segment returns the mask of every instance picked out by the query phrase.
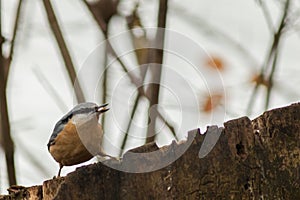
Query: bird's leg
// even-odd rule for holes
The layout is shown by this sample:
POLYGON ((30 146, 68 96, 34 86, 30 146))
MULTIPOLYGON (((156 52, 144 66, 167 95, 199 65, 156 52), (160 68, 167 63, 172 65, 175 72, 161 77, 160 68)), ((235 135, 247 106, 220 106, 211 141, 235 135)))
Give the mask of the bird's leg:
POLYGON ((63 165, 61 164, 59 164, 59 168, 60 167, 58 172, 58 176, 56 177, 60 177, 61 169, 62 171, 63 165))

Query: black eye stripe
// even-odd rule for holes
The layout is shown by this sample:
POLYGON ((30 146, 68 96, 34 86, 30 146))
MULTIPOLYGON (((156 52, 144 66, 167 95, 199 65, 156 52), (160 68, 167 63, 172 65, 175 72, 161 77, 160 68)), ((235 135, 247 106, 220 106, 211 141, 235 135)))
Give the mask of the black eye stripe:
POLYGON ((86 114, 92 112, 96 110, 96 108, 85 108, 83 109, 77 110, 73 112, 73 115, 80 114, 86 114))

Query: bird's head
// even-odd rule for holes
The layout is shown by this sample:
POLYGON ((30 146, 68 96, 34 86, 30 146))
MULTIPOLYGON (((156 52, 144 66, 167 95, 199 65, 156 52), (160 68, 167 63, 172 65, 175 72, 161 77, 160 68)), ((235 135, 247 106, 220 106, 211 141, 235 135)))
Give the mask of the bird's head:
POLYGON ((78 125, 79 127, 82 123, 83 124, 90 122, 93 123, 98 121, 99 119, 100 114, 101 114, 109 110, 108 105, 109 104, 105 104, 98 106, 97 104, 89 102, 84 102, 86 103, 81 103, 77 105, 60 119, 56 124, 48 144, 48 149, 58 134, 64 129, 66 124, 70 121, 71 119, 73 123, 78 125))
POLYGON ((100 114, 101 114, 109 110, 108 105, 109 104, 105 104, 98 106, 98 105, 94 103, 86 102, 87 103, 83 103, 79 104, 72 109, 69 113, 71 115, 73 115, 68 119, 73 118, 80 118, 88 120, 88 118, 91 118, 91 116, 95 116, 96 115, 98 121, 100 114))

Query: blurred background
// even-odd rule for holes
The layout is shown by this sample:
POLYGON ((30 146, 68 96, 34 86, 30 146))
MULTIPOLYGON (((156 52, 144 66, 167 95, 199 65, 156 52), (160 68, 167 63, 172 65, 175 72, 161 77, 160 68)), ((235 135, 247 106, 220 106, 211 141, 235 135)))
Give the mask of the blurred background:
MULTIPOLYGON (((291 104, 299 101, 300 93, 296 86, 300 83, 299 53, 300 49, 300 0, 250 0, 246 1, 232 0, 185 0, 104 0, 96 1, 74 0, 1 0, 1 23, 0 97, 1 107, 0 126, 0 193, 5 193, 9 185, 16 184, 27 186, 41 184, 44 180, 52 178, 57 173, 58 165, 49 154, 46 146, 56 122, 78 102, 92 101, 98 104, 109 103, 112 108, 100 121, 104 124, 105 136, 104 146, 111 155, 120 156, 128 149, 154 141, 160 146, 168 144, 174 139, 180 140, 184 139, 188 130, 200 127, 201 131, 205 131, 207 125, 215 124, 222 125, 223 121, 243 116, 254 118, 266 110, 291 104), (157 63, 158 65, 147 65, 147 63, 157 63)), ((63 168, 62 175, 72 172, 77 166, 63 168)), ((94 159, 85 164, 97 161, 94 159)))

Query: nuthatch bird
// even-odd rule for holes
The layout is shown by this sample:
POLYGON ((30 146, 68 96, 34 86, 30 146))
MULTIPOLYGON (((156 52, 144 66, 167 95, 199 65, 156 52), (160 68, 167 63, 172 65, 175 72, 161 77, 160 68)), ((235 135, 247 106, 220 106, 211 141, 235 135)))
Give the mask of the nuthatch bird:
POLYGON ((60 176, 61 169, 65 166, 69 166, 74 165, 90 160, 94 155, 107 156, 104 152, 101 145, 103 137, 103 133, 102 126, 98 122, 100 114, 101 114, 109 110, 106 104, 99 106, 94 103, 81 103, 76 106, 59 120, 56 124, 54 128, 53 132, 47 145, 48 146, 48 150, 52 156, 59 164, 59 168, 58 177, 60 176))

